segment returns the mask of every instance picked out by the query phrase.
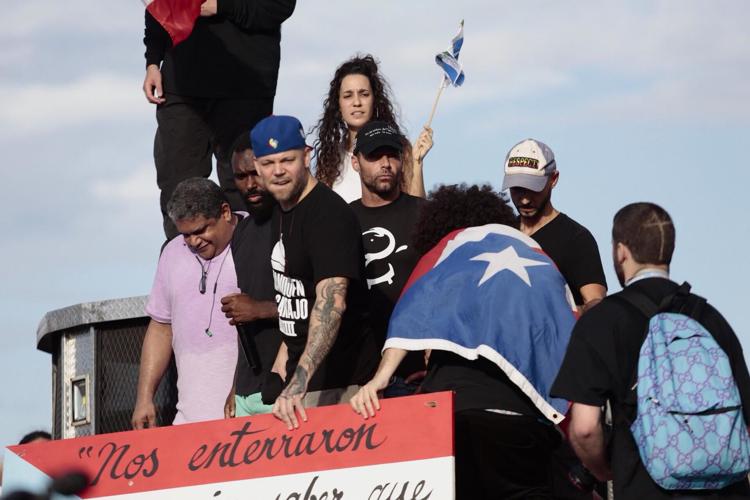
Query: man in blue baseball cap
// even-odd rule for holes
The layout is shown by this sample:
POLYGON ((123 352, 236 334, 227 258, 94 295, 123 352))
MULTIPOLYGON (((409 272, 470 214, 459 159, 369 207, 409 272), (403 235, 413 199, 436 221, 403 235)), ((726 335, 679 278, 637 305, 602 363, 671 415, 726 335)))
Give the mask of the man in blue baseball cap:
POLYGON ((279 377, 271 377, 264 388, 264 402, 274 401, 273 413, 291 428, 299 427, 299 418, 306 420, 305 407, 339 403, 348 400, 374 372, 380 358, 377 342, 369 328, 363 327, 363 255, 360 230, 355 214, 342 198, 314 178, 310 171, 311 149, 306 145, 303 128, 296 118, 288 116, 271 116, 258 123, 251 133, 256 168, 267 190, 278 202, 271 219, 273 249, 271 258, 279 317, 279 325, 284 341, 275 367, 284 366, 279 377))

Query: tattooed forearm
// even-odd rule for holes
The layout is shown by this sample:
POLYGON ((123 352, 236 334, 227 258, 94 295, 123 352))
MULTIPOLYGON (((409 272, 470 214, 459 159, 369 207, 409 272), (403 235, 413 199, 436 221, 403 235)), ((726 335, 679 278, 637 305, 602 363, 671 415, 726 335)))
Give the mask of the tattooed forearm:
POLYGON ((290 397, 306 393, 308 381, 308 371, 303 367, 298 365, 287 386, 280 395, 280 397, 290 397))
POLYGON ((343 314, 346 308, 346 296, 348 284, 348 278, 335 277, 321 280, 316 287, 316 300, 310 316, 310 320, 307 343, 300 361, 308 370, 311 375, 318 368, 327 355, 334 343, 340 327, 343 314))

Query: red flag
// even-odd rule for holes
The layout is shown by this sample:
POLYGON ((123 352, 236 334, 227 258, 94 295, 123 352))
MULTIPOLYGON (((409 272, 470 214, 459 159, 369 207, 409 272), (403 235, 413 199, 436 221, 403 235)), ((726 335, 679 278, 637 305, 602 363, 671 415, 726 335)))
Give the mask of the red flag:
POLYGON ((153 17, 161 24, 171 37, 173 46, 183 41, 189 36, 193 29, 196 20, 200 14, 200 7, 204 0, 143 0, 146 8, 153 17))

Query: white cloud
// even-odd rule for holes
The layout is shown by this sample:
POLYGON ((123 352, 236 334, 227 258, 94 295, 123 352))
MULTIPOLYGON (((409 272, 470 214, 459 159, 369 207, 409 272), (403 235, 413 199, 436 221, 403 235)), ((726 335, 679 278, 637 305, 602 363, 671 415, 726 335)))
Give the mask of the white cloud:
POLYGON ((702 122, 724 123, 734 120, 745 122, 750 111, 750 95, 746 89, 735 85, 722 86, 720 82, 702 79, 690 80, 673 79, 659 81, 642 89, 630 91, 628 90, 594 98, 590 100, 579 110, 580 116, 603 116, 612 121, 670 121, 700 118, 702 122))
POLYGON ((6 68, 9 70, 13 68, 24 64, 32 58, 33 54, 33 47, 27 43, 22 44, 20 43, 15 43, 12 50, 6 50, 0 51, 0 68, 6 68))
POLYGON ((108 178, 94 179, 89 186, 89 193, 100 201, 113 202, 130 206, 138 206, 140 202, 159 204, 159 192, 156 185, 154 165, 151 163, 141 165, 131 172, 127 173, 124 177, 112 179, 108 178))
MULTIPOLYGON (((516 4, 511 8, 496 1, 467 1, 448 10, 420 1, 407 8, 402 2, 386 2, 374 13, 342 0, 331 0, 324 9, 304 1, 284 27, 283 52, 276 110, 298 115, 309 127, 321 113, 321 102, 335 67, 355 52, 372 52, 379 58, 407 122, 416 124, 427 118, 440 72, 432 61, 434 53, 446 48, 461 16, 466 19, 466 40, 461 58, 468 78, 463 88, 446 92, 440 108, 460 112, 461 108, 499 109, 512 102, 546 100, 549 104, 526 112, 530 120, 546 118, 550 112, 565 120, 587 119, 610 110, 616 118, 630 120, 653 114, 653 118, 666 121, 705 115, 735 120, 750 113, 750 100, 745 83, 750 75, 750 33, 742 24, 750 8, 738 3, 703 4, 698 2, 582 3, 516 4), (424 8, 442 14, 425 17, 424 8), (571 100, 569 93, 582 93, 571 100)), ((102 71, 64 82, 50 82, 56 75, 37 73, 21 81, 0 81, 0 127, 13 136, 102 120, 152 116, 153 109, 145 102, 140 89, 142 74, 136 72, 126 78, 102 71)), ((133 26, 141 23, 143 9, 140 1, 126 4, 94 3, 76 0, 71 3, 39 2, 13 3, 9 10, 10 34, 27 40, 9 54, 0 57, 0 67, 32 59, 37 46, 26 43, 61 30, 93 38, 103 35, 102 26, 134 35, 133 26)), ((77 56, 63 43, 60 57, 86 57, 85 47, 77 56)), ((140 45, 136 38, 129 49, 139 59, 140 45)))
POLYGON ((140 89, 141 85, 140 74, 125 78, 109 74, 90 74, 74 82, 59 83, 0 84, 0 123, 7 134, 12 135, 40 131, 49 131, 73 125, 96 122, 100 120, 120 121, 146 116, 154 112, 147 103, 140 89))
POLYGON ((3 6, 4 21, 2 37, 18 38, 64 32, 85 33, 103 35, 111 35, 119 31, 126 31, 135 18, 143 19, 144 5, 138 0, 123 2, 93 2, 82 0, 71 0, 63 2, 34 0, 25 2, 5 2, 3 6))
POLYGON ((460 18, 466 19, 465 42, 461 57, 467 76, 464 88, 448 91, 440 106, 457 111, 470 105, 498 110, 511 101, 524 102, 529 120, 547 119, 552 112, 557 120, 599 119, 606 110, 617 120, 655 119, 669 121, 708 116, 728 120, 744 119, 750 110, 750 92, 745 82, 750 78, 750 33, 744 25, 750 11, 750 4, 731 2, 710 3, 669 1, 614 3, 589 2, 525 3, 506 4, 494 1, 466 1, 458 8, 445 9, 438 3, 416 2, 407 7, 401 2, 385 2, 377 12, 366 12, 345 1, 330 1, 325 9, 302 2, 284 28, 284 55, 277 103, 298 107, 302 116, 317 116, 321 108, 320 99, 336 66, 353 53, 372 51, 381 61, 382 70, 390 81, 407 120, 415 123, 425 118, 432 104, 439 73, 432 60, 435 53, 446 48, 460 18), (296 99, 301 89, 307 89, 308 100, 296 99))

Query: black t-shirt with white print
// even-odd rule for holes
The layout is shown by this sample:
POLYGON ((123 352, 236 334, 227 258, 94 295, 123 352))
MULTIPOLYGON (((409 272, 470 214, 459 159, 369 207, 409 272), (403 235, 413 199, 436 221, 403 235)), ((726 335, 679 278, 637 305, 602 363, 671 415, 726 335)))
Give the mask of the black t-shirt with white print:
MULTIPOLYGON (((423 199, 403 193, 395 200, 387 205, 376 207, 365 207, 360 199, 350 204, 360 223, 364 253, 365 274, 368 304, 373 329, 381 346, 385 341, 388 323, 394 307, 408 279, 421 256, 413 247, 413 236, 423 199)), ((409 353, 399 366, 395 375, 406 377, 425 368, 423 352, 414 351, 409 353)))
POLYGON ((322 280, 334 277, 349 278, 345 313, 334 345, 308 385, 308 391, 334 388, 366 383, 372 375, 380 359, 377 343, 366 326, 363 307, 362 278, 363 256, 359 226, 353 211, 341 198, 322 183, 318 183, 292 210, 284 211, 277 207, 272 218, 272 239, 275 243, 271 257, 279 316, 279 326, 289 353, 287 368, 288 377, 293 373, 307 343, 309 322, 316 298, 316 285, 322 280))

